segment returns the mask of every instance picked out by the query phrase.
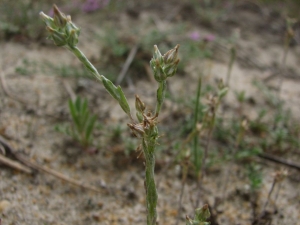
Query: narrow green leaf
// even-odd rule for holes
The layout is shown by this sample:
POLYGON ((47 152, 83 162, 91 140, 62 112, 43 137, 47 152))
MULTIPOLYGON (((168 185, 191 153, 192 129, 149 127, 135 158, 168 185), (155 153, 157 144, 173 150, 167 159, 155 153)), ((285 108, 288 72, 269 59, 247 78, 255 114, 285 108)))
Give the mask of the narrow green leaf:
POLYGON ((75 101, 75 104, 76 112, 80 112, 81 106, 81 98, 79 97, 77 97, 75 101))
POLYGON ((103 77, 103 84, 106 89, 110 94, 110 95, 118 101, 119 101, 119 92, 115 85, 109 80, 107 78, 103 77))
POLYGON ((94 128, 95 123, 97 119, 97 118, 95 115, 91 117, 87 123, 86 132, 85 130, 86 134, 85 137, 88 143, 89 142, 90 142, 92 132, 94 128))
POLYGON ((79 126, 79 121, 77 116, 77 112, 74 102, 71 100, 69 100, 69 108, 72 118, 72 119, 75 124, 75 126, 79 126))
POLYGON ((119 94, 119 101, 118 99, 119 104, 126 114, 130 117, 131 117, 131 114, 129 105, 127 100, 120 86, 117 87, 119 94))

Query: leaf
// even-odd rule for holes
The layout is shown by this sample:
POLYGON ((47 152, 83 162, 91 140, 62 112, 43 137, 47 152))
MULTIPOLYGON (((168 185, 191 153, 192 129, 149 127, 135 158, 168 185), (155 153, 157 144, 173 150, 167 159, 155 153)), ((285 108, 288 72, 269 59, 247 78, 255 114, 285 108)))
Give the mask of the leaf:
MULTIPOLYGON (((73 121, 78 128, 79 125, 79 120, 77 116, 77 112, 74 102, 71 100, 69 100, 69 108, 72 118, 73 121)), ((77 101, 76 99, 76 101, 75 104, 77 101)))
POLYGON ((119 101, 119 92, 115 85, 109 80, 103 76, 102 75, 103 79, 103 84, 106 89, 110 94, 110 95, 118 101, 119 101))
POLYGON ((91 141, 90 140, 91 135, 97 118, 95 115, 91 117, 87 123, 87 126, 85 131, 86 133, 85 137, 87 142, 91 141))
POLYGON ((118 100, 119 104, 126 114, 130 117, 131 117, 131 114, 129 105, 127 100, 120 86, 118 86, 118 90, 120 99, 118 100))

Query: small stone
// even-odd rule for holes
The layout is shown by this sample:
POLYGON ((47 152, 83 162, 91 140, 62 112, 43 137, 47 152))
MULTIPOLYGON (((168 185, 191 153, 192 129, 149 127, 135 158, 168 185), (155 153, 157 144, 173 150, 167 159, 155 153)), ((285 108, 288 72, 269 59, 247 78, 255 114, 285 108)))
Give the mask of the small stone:
POLYGON ((2 200, 1 202, 0 200, 0 212, 1 214, 6 212, 10 209, 11 205, 11 203, 10 202, 6 200, 2 200))

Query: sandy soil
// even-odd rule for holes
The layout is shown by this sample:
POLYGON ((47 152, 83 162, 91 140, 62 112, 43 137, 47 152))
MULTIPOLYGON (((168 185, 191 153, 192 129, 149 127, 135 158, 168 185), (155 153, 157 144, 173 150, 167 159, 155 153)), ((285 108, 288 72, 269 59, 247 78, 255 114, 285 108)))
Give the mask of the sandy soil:
MULTIPOLYGON (((15 68, 24 68, 24 59, 40 65, 46 61, 59 65, 70 65, 80 68, 80 64, 75 57, 64 49, 45 44, 10 42, 1 41, 0 45, 1 51, 1 76, 4 78, 11 96, 0 89, 0 135, 15 149, 21 152, 38 164, 45 166, 98 189, 98 193, 64 182, 46 173, 38 172, 29 175, 0 164, 0 217, 3 225, 13 224, 32 225, 51 224, 55 225, 72 224, 145 224, 145 206, 143 178, 143 159, 137 160, 136 155, 128 156, 124 152, 131 135, 126 126, 127 118, 98 82, 85 78, 66 78, 52 74, 39 68, 30 70, 28 75, 20 75, 15 68), (67 101, 70 97, 64 83, 70 86, 77 95, 88 98, 91 110, 97 115, 102 128, 95 131, 99 153, 91 155, 85 152, 66 136, 54 130, 55 125, 69 122, 67 101), (113 141, 110 132, 120 123, 125 125, 121 126, 123 138, 113 141)), ((233 91, 245 90, 247 98, 255 98, 255 108, 250 104, 244 106, 249 120, 257 116, 257 108, 265 106, 262 92, 252 84, 254 80, 262 81, 274 73, 280 64, 283 53, 281 29, 282 25, 281 18, 270 20, 274 30, 267 26, 268 14, 262 14, 241 7, 233 9, 234 14, 227 13, 225 19, 208 27, 201 24, 201 20, 193 17, 193 13, 187 4, 177 4, 171 17, 163 16, 169 10, 167 2, 160 9, 156 3, 151 6, 141 2, 136 8, 129 4, 125 9, 112 16, 103 24, 99 24, 98 19, 104 19, 96 14, 78 16, 74 21, 83 29, 79 46, 94 62, 102 61, 104 39, 94 38, 104 34, 109 26, 122 30, 128 35, 127 27, 138 26, 139 30, 146 30, 157 26, 157 30, 175 26, 182 21, 188 23, 188 31, 198 31, 202 34, 212 33, 222 40, 214 45, 214 59, 191 59, 185 68, 169 81, 169 89, 173 97, 166 100, 160 128, 165 132, 170 121, 168 114, 178 111, 180 115, 190 112, 171 99, 187 98, 195 93, 199 71, 205 71, 205 82, 213 84, 216 78, 226 78, 229 57, 228 50, 220 43, 238 30, 240 37, 236 42, 238 53, 237 60, 233 67, 230 84, 231 90, 224 103, 230 109, 225 113, 229 118, 238 108, 233 91), (131 15, 140 9, 138 19, 131 15), (150 20, 156 21, 149 25, 150 20)), ((281 166, 258 158, 254 158, 262 167, 263 183, 256 196, 251 193, 247 177, 243 169, 243 163, 227 163, 217 164, 210 169, 203 182, 200 204, 208 203, 212 207, 213 217, 212 224, 251 224, 253 220, 253 210, 258 214, 262 211, 273 181, 273 173, 280 168, 288 170, 288 176, 281 185, 277 200, 273 195, 267 209, 270 215, 265 215, 264 219, 272 223, 263 222, 259 224, 299 224, 300 192, 299 171, 281 166), (227 171, 230 167, 231 171, 225 191, 224 186, 227 171), (220 197, 225 201, 218 204, 220 197)), ((175 224, 178 211, 178 200, 182 185, 179 165, 171 167, 167 170, 162 169, 173 158, 166 149, 158 154, 157 174, 159 199, 158 208, 159 224, 175 224)), ((300 57, 300 46, 296 45, 290 49, 286 64, 287 75, 283 77, 280 97, 296 119, 300 119, 300 73, 298 68, 300 57)), ((124 89, 132 108, 134 103, 134 94, 137 93, 150 106, 156 91, 146 74, 141 78, 134 78, 133 83, 124 89)), ((197 188, 193 179, 187 179, 180 217, 180 224, 184 223, 185 215, 193 215, 197 188)), ((299 149, 294 153, 285 154, 284 157, 299 162, 299 149)), ((187 38, 188 34, 170 33, 169 39, 187 38)), ((279 78, 275 78, 265 84, 277 85, 279 78)), ((167 146, 161 137, 162 146, 167 146)), ((138 40, 138 36, 132 35, 134 40, 138 40)), ((180 57, 185 57, 182 52, 180 57)), ((131 142, 136 145, 136 140, 131 142)))

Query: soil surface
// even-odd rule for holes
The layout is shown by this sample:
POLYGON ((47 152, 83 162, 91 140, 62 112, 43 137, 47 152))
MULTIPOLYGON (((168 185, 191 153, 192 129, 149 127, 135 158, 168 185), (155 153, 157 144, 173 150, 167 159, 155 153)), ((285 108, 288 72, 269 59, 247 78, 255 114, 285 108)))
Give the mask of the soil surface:
MULTIPOLYGON (((202 182, 200 195, 193 175, 186 179, 180 213, 178 210, 180 194, 182 189, 181 164, 172 163, 177 151, 174 147, 179 121, 191 120, 192 110, 180 99, 190 99, 195 96, 199 74, 203 76, 204 85, 216 86, 216 79, 226 79, 230 57, 230 46, 235 46, 237 54, 233 67, 229 84, 230 90, 223 103, 219 113, 226 118, 233 118, 240 108, 234 93, 244 91, 248 100, 243 109, 244 117, 251 120, 256 118, 260 108, 265 108, 267 95, 270 101, 279 99, 284 102, 284 108, 291 110, 291 115, 299 126, 300 112, 300 47, 296 35, 288 52, 286 62, 283 67, 285 18, 273 8, 245 1, 234 4, 229 2, 220 8, 211 8, 211 16, 202 14, 190 1, 128 1, 128 4, 122 3, 90 13, 85 13, 69 6, 63 2, 61 8, 67 14, 76 13, 71 19, 82 29, 78 46, 103 74, 116 81, 130 51, 135 45, 139 46, 133 62, 121 83, 130 104, 134 109, 135 94, 139 95, 149 108, 153 109, 155 104, 156 86, 148 66, 154 43, 164 51, 173 47, 170 43, 180 43, 180 57, 185 65, 180 68, 175 76, 168 80, 168 91, 170 96, 165 101, 159 125, 162 135, 157 156, 156 177, 158 185, 158 224, 175 224, 178 216, 180 225, 185 223, 185 215, 193 216, 196 203, 199 199, 199 206, 208 203, 212 211, 211 224, 229 225, 264 224, 300 224, 300 177, 299 170, 255 156, 241 161, 216 163, 210 166, 202 182), (255 193, 251 190, 245 170, 246 160, 252 160, 259 165, 262 177, 261 187, 255 193), (184 44, 203 37, 214 39, 207 41, 211 57, 186 55, 188 47, 184 44), (268 203, 265 207, 274 179, 274 173, 279 170, 287 170, 287 177, 280 183, 276 184, 268 203), (120 57, 108 43, 127 49, 120 57), (270 93, 254 82, 261 82, 272 89, 270 93), (279 83, 281 87, 280 92, 274 91, 279 83), (158 37, 163 33, 163 41, 158 37)), ((139 152, 132 151, 138 146, 139 140, 133 137, 126 125, 130 121, 100 83, 94 79, 81 76, 74 78, 73 74, 87 74, 77 59, 66 49, 54 46, 44 36, 36 41, 28 38, 13 37, 1 43, 0 136, 12 148, 31 162, 48 168, 86 185, 95 187, 98 192, 71 184, 40 170, 34 170, 29 174, 0 163, 0 225, 20 224, 24 225, 103 224, 146 224, 143 156, 137 159, 139 152), (55 130, 55 126, 71 124, 67 101, 74 95, 88 99, 90 109, 98 118, 94 134, 94 147, 86 150, 66 135, 55 130)), ((288 160, 299 162, 300 152, 298 148, 276 155, 288 160)), ((23 163, 0 145, 0 154, 6 152, 5 157, 23 163)), ((213 147, 223 144, 212 142, 213 147)), ((267 113, 273 115, 271 108, 267 113)))

